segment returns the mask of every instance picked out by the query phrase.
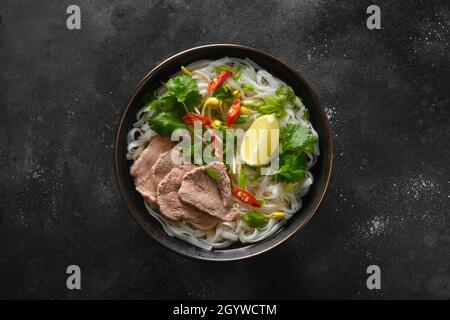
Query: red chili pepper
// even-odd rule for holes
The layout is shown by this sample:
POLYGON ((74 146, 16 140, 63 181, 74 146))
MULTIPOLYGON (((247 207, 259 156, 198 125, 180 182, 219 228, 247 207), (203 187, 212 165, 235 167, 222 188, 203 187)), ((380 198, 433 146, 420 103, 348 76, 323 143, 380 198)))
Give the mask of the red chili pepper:
POLYGON ((240 103, 240 99, 235 99, 233 103, 229 108, 229 109, 226 121, 226 126, 228 127, 239 117, 240 113, 240 108, 241 110, 240 103))
POLYGON ((229 77, 231 76, 231 72, 228 70, 223 70, 208 84, 207 91, 209 93, 213 91, 220 85, 229 77))
POLYGON ((237 187, 232 189, 232 194, 240 200, 245 203, 252 206, 257 207, 261 207, 261 205, 253 195, 247 191, 237 187))
POLYGON ((201 115, 192 113, 189 113, 187 114, 181 118, 182 121, 189 125, 194 125, 194 122, 197 121, 201 121, 203 126, 208 125, 209 125, 213 122, 210 119, 201 115))

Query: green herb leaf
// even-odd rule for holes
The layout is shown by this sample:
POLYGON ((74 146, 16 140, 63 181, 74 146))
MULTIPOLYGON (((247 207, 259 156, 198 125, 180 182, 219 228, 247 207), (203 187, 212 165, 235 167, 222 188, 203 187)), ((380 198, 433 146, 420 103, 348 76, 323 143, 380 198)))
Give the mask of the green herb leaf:
POLYGON ((181 75, 170 78, 165 87, 165 91, 157 97, 153 96, 144 107, 144 111, 147 112, 154 110, 152 117, 148 121, 150 127, 161 135, 164 136, 170 136, 173 131, 179 128, 187 128, 186 124, 179 119, 188 112, 192 112, 195 106, 200 102, 201 96, 196 83, 191 77, 184 75, 181 75))
POLYGON ((156 98, 154 94, 154 90, 151 90, 147 92, 142 96, 142 101, 146 104, 150 102, 156 98))
POLYGON ((269 217, 263 214, 256 211, 251 211, 241 216, 241 219, 249 226, 255 228, 260 228, 265 226, 269 220, 269 217))
POLYGON ((163 96, 171 96, 176 98, 179 103, 184 103, 187 105, 191 106, 199 102, 201 98, 198 88, 197 83, 190 77, 185 75, 181 75, 172 78, 168 81, 166 85, 167 91, 163 96))
POLYGON ((187 125, 181 121, 177 112, 160 112, 156 114, 151 118, 150 118, 148 122, 150 127, 162 136, 170 136, 173 131, 177 129, 182 128, 187 129, 187 125))
POLYGON ((216 169, 212 168, 206 168, 206 171, 209 177, 210 176, 213 180, 218 181, 219 179, 219 175, 216 169))
POLYGON ((275 114, 278 118, 283 116, 287 113, 284 109, 285 106, 293 103, 296 97, 294 91, 288 86, 283 85, 277 88, 275 96, 267 97, 264 98, 265 105, 259 108, 258 111, 263 114, 275 114))
POLYGON ((305 179, 308 166, 310 160, 305 152, 314 152, 314 147, 318 140, 318 138, 313 135, 309 129, 297 124, 287 123, 281 130, 281 135, 280 139, 283 151, 280 157, 280 167, 275 177, 278 181, 290 183, 294 183, 305 179))
POLYGON ((285 100, 283 101, 286 105, 286 103, 293 103, 295 100, 296 96, 294 92, 291 87, 284 85, 282 86, 281 86, 276 89, 276 96, 281 100, 285 100))
POLYGON ((307 176, 305 171, 307 167, 309 160, 307 156, 302 152, 300 153, 291 153, 283 154, 280 159, 280 167, 276 174, 276 178, 278 181, 292 183, 297 182, 302 180, 307 176))
POLYGON ((143 110, 144 112, 148 112, 154 109, 156 109, 156 108, 158 104, 158 99, 155 98, 151 101, 150 101, 144 105, 143 110))
POLYGON ((281 142, 283 150, 283 153, 287 151, 293 151, 297 152, 299 151, 303 151, 314 152, 314 146, 318 141, 317 137, 312 135, 312 133, 306 128, 297 124, 289 123, 282 127, 281 134, 281 142))

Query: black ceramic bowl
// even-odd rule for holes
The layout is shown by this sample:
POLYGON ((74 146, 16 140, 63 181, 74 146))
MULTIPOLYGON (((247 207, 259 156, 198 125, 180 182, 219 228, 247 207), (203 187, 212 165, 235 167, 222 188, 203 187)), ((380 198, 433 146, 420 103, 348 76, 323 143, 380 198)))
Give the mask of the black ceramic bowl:
POLYGON ((167 248, 186 256, 202 260, 225 261, 249 258, 267 251, 279 245, 298 232, 310 219, 318 207, 325 193, 331 173, 332 165, 332 145, 329 125, 323 108, 316 95, 303 78, 293 69, 275 57, 259 50, 239 45, 223 44, 215 44, 193 48, 174 55, 160 63, 144 77, 122 111, 116 131, 114 150, 114 167, 118 186, 131 214, 140 226, 151 236, 167 248), (179 71, 180 66, 202 59, 216 59, 224 56, 249 58, 265 69, 291 86, 309 109, 312 123, 319 135, 320 149, 320 155, 317 162, 312 170, 315 180, 308 194, 302 199, 303 206, 287 223, 279 232, 269 238, 257 243, 249 245, 243 245, 229 249, 214 250, 210 252, 205 251, 179 239, 167 235, 159 223, 146 210, 143 199, 135 189, 133 181, 129 173, 131 162, 126 160, 127 140, 127 134, 134 121, 137 110, 142 106, 141 99, 142 95, 149 90, 157 88, 162 81, 166 81, 173 74, 179 71))

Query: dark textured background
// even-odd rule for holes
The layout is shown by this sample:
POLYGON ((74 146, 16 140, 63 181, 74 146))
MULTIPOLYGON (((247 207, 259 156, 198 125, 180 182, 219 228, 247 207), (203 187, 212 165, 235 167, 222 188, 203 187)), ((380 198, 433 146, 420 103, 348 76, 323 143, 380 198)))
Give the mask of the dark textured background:
POLYGON ((0 298, 450 298, 450 188, 449 33, 450 13, 448 1, 375 1, 382 8, 382 31, 371 31, 366 28, 366 8, 372 1, 153 1, 76 1, 82 12, 82 31, 70 31, 65 27, 66 9, 73 1, 1 1, 0 8, 0 298), (335 149, 334 172, 328 192, 317 214, 300 233, 280 248, 248 261, 218 264, 204 263, 187 259, 168 251, 146 235, 129 215, 115 185, 112 168, 112 148, 115 125, 120 111, 138 82, 156 62, 183 49, 207 43, 236 43, 259 48, 280 57, 299 71, 317 92, 327 110, 333 130, 335 149), (382 269, 382 291, 370 291, 365 287, 366 266, 377 263, 382 269), (77 263, 82 268, 82 291, 66 290, 66 266, 77 263))

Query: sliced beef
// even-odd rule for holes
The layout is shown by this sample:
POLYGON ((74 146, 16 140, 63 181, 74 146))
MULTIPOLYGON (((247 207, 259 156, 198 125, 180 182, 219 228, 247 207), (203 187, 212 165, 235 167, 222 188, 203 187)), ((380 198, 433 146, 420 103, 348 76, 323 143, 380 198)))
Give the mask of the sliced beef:
POLYGON ((218 221, 218 218, 201 211, 197 208, 187 203, 182 202, 178 193, 179 190, 184 177, 187 172, 196 168, 196 166, 191 164, 184 164, 172 169, 161 181, 158 185, 157 194, 160 212, 169 219, 176 220, 180 220, 190 224, 201 230, 206 230, 210 229, 216 225, 218 221))
POLYGON ((157 136, 151 140, 146 148, 135 161, 131 167, 130 172, 134 179, 136 189, 153 208, 157 207, 156 196, 157 184, 155 184, 151 173, 151 169, 156 162, 160 155, 160 154, 172 149, 173 145, 172 141, 169 138, 157 136))
POLYGON ((161 154, 151 169, 151 174, 153 182, 157 186, 162 179, 175 167, 179 166, 181 163, 181 158, 175 149, 170 150, 165 152, 161 154))
POLYGON ((231 191, 230 180, 227 174, 225 165, 222 162, 216 161, 204 166, 198 167, 190 171, 185 175, 178 193, 182 201, 196 207, 202 211, 226 221, 234 220, 237 216, 238 212, 233 207, 233 202, 231 196, 231 191), (211 169, 217 173, 218 179, 216 181, 207 174, 207 169, 211 169))

